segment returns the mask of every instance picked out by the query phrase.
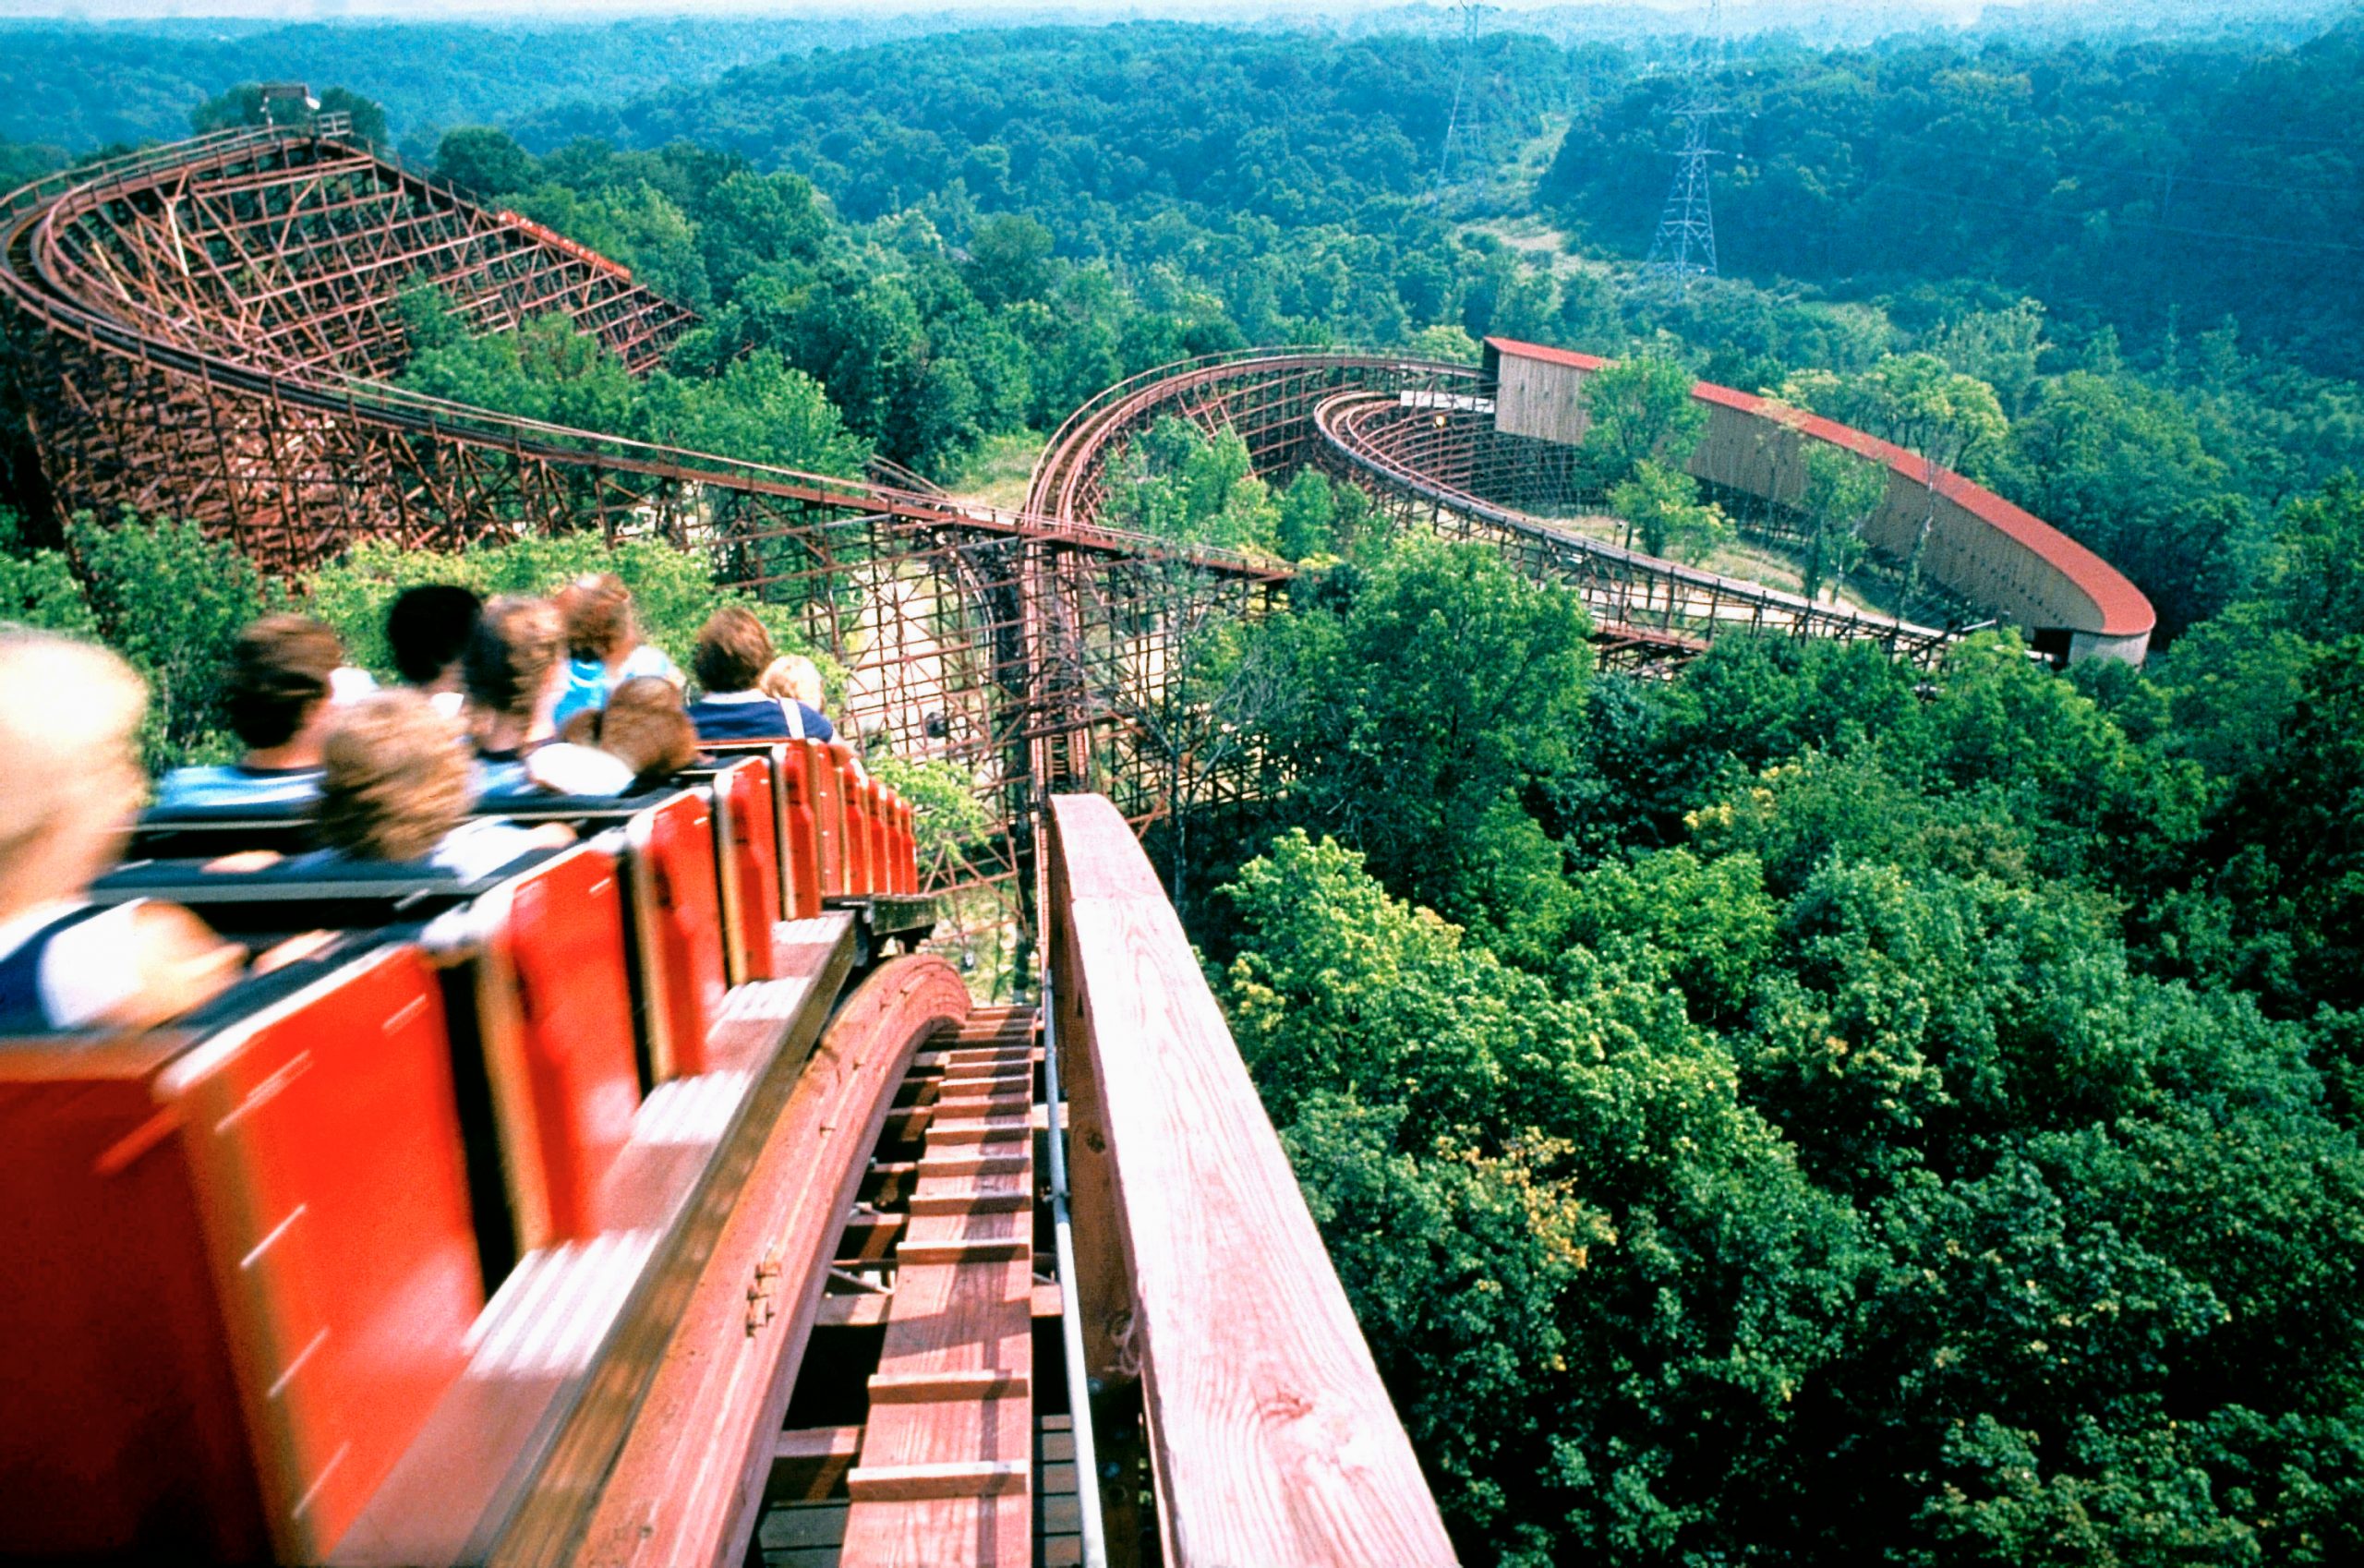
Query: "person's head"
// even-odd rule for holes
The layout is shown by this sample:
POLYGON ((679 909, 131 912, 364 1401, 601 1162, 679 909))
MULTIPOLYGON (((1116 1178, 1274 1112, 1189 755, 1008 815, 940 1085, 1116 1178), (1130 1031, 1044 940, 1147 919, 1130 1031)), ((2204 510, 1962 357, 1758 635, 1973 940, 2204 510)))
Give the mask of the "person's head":
POLYGON ((599 717, 596 744, 633 769, 636 780, 646 782, 667 778, 694 764, 699 754, 698 736, 671 681, 657 677, 638 677, 619 684, 599 717))
POLYGON ((802 655, 783 655, 774 659, 766 669, 761 681, 761 688, 766 694, 782 699, 797 701, 817 712, 824 706, 824 687, 819 669, 812 659, 802 655))
POLYGON ((117 857, 146 786, 136 747, 148 696, 143 681, 124 660, 103 646, 40 632, 0 629, 0 917, 80 892, 117 857))
POLYGON ((472 796, 471 765, 454 725, 415 691, 386 691, 338 707, 324 746, 325 773, 317 824, 324 843, 359 860, 395 862, 422 860, 465 817, 472 796))
POLYGON ((612 573, 589 573, 577 577, 558 594, 556 602, 563 620, 570 657, 609 665, 628 654, 638 640, 631 597, 621 579, 612 573))
POLYGON ((276 751, 324 728, 332 691, 332 673, 343 662, 344 649, 334 631, 310 617, 283 613, 263 618, 244 628, 235 642, 223 695, 232 728, 250 751, 276 751))
POLYGON ((708 693, 736 693, 754 690, 776 655, 769 634, 753 612, 742 605, 729 605, 714 613, 700 631, 693 655, 693 669, 700 685, 708 693))
POLYGON ((486 604, 467 645, 463 663, 463 681, 470 703, 484 716, 530 726, 547 716, 563 683, 563 627, 557 609, 547 600, 503 595, 486 604))
POLYGON ((387 633, 397 671, 406 683, 430 689, 456 677, 456 669, 481 610, 481 601, 476 593, 454 585, 428 585, 406 589, 395 597, 388 615, 387 633))

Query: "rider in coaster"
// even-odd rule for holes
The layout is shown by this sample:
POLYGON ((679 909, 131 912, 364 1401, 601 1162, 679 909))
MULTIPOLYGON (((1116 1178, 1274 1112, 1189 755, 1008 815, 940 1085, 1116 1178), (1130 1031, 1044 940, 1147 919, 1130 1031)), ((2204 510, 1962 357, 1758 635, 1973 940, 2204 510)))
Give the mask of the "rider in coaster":
POLYGON ((640 639, 631 595, 614 573, 593 573, 577 577, 557 595, 556 602, 563 620, 570 657, 567 684, 553 716, 561 728, 577 713, 603 708, 612 693, 626 681, 645 677, 663 679, 680 687, 683 677, 662 650, 640 639))
POLYGON ((586 710, 571 718, 561 729, 562 740, 598 750, 632 771, 631 790, 650 788, 699 762, 698 737, 683 707, 680 693, 669 680, 640 676, 623 682, 610 694, 604 708, 586 710))
POLYGON ((161 809, 303 805, 318 799, 322 773, 321 747, 332 716, 334 677, 344 656, 340 640, 331 628, 308 617, 286 614, 265 617, 244 628, 235 645, 224 696, 231 726, 247 748, 237 764, 175 768, 159 782, 155 804, 161 809))
POLYGON ((594 749, 558 741, 552 715, 566 682, 562 621, 549 600, 501 596, 486 604, 461 662, 476 761, 476 789, 480 799, 495 800, 543 793, 599 796, 621 793, 633 782, 629 770, 594 749))
POLYGON ((88 888, 119 856, 146 783, 135 754, 147 694, 138 676, 118 657, 97 645, 40 633, 0 631, 0 1036, 68 1030, 146 1027, 185 1011, 213 996, 235 977, 244 956, 181 907, 143 899, 104 907, 88 900, 88 888))
POLYGON ((405 683, 427 694, 439 713, 455 719, 461 715, 465 701, 461 676, 461 660, 481 613, 482 600, 472 590, 451 585, 425 585, 403 590, 390 607, 386 631, 395 667, 405 683))
POLYGON ((325 744, 326 774, 319 823, 328 859, 388 862, 418 862, 472 881, 490 874, 525 853, 573 841, 565 826, 524 827, 499 818, 467 818, 474 793, 469 756, 452 722, 437 713, 422 694, 406 691, 380 693, 342 708, 325 744))
POLYGON ((835 729, 824 715, 798 699, 775 697, 762 687, 762 679, 777 655, 768 633, 756 617, 743 606, 732 605, 714 612, 699 633, 692 663, 703 694, 687 710, 702 741, 805 739, 826 742, 835 739, 835 729))

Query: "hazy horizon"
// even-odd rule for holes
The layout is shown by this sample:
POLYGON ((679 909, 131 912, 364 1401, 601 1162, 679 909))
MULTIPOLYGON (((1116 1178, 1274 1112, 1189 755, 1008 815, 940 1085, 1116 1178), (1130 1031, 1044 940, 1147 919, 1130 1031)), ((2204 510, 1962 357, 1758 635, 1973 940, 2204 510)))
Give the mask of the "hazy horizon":
MULTIPOLYGON (((69 21, 263 21, 267 22, 404 21, 559 22, 633 17, 682 17, 1042 16, 1309 20, 1387 11, 1450 10, 1449 0, 1325 0, 1310 5, 1258 3, 1254 0, 1110 0, 1106 3, 1047 4, 1043 0, 573 0, 561 6, 545 0, 0 0, 0 19, 69 21)), ((2105 23, 2137 12, 2153 16, 2188 11, 2194 21, 2244 16, 2292 16, 2342 9, 2334 0, 2160 0, 2130 6, 2122 0, 1876 0, 1851 5, 1803 3, 1799 0, 1725 0, 1724 24, 1743 30, 1758 25, 1790 25, 1816 14, 1828 22, 1861 25, 1867 14, 1956 26, 2035 14, 2085 13, 2105 23)), ((1706 17, 1708 0, 1489 0, 1488 9, 1515 13, 1655 12, 1674 19, 1706 17)))

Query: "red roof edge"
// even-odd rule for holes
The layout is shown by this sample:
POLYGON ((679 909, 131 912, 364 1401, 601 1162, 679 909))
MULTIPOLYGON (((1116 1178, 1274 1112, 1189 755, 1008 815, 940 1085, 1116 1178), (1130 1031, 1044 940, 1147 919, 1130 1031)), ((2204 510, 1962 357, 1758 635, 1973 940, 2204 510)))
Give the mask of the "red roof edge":
MULTIPOLYGON (((1951 470, 1939 469, 1936 480, 1936 491, 2020 544, 2059 573, 2093 603, 2102 620, 2101 635, 2114 637, 2147 635, 2155 628, 2156 612, 2145 595, 2096 553, 2014 503, 1951 470)), ((1818 416, 1807 415, 1802 427, 1805 433, 1879 463, 1916 483, 1922 482, 1925 461, 1907 449, 1818 416)), ((1490 335, 1484 344, 1501 354, 1592 371, 1614 363, 1603 357, 1490 335)), ((1700 380, 1692 392, 1699 402, 1753 415, 1763 415, 1769 399, 1700 380)))

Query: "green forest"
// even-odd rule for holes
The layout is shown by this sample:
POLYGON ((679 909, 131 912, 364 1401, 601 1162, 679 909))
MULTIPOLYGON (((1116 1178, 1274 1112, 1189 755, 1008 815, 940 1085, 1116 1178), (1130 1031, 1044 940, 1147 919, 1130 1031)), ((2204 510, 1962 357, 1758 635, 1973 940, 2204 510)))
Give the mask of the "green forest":
MULTIPOLYGON (((1723 275, 1673 291, 1641 268, 1670 171, 1677 42, 1490 20, 1472 66, 1428 29, 1277 31, 1158 21, 867 36, 750 20, 718 32, 619 22, 609 52, 542 49, 537 33, 329 26, 145 47, 135 89, 201 128, 260 112, 242 84, 308 77, 423 167, 613 257, 700 316, 666 367, 642 379, 560 317, 476 338, 432 290, 405 296, 408 390, 562 424, 845 476, 878 457, 1005 505, 1046 434, 1101 388, 1177 359, 1262 344, 1363 345, 1465 361, 1493 333, 1626 358, 1635 420, 1582 452, 1592 485, 1652 549, 1705 553, 1733 527, 1679 471, 1688 378, 1774 393, 1945 458, 2117 564, 2161 613, 2148 665, 2036 663, 2011 630, 1980 632, 1924 673, 1863 645, 1726 637, 1669 679, 1598 669, 1582 601, 1478 547, 1389 525, 1358 488, 1315 473, 1259 476, 1236 435, 1161 426, 1126 455, 1109 521, 1298 565, 1281 609, 1206 628, 1187 651, 1183 749, 1252 746, 1274 784, 1256 803, 1185 806, 1149 836, 1465 1560, 1472 1564, 2343 1564, 2364 1560, 2364 386, 2362 12, 2320 20, 2117 36, 2078 29, 1913 32, 1843 46, 1776 32, 1725 40, 1706 66, 1725 105, 1712 174, 1723 275)), ((199 690, 240 619, 290 592, 170 519, 141 532, 51 515, 17 408, 8 410, 0 618, 100 633, 168 689, 199 690)), ((11 98, 0 172, 28 179, 115 141, 165 134, 94 51, 88 78, 11 98)), ((1861 484, 1834 472, 1816 496, 1807 589, 1859 570, 1861 484)), ((193 698, 151 726, 154 760, 220 754, 219 720, 193 698)), ((299 586, 323 603, 406 566, 369 558, 299 586)), ((708 600, 653 559, 632 569, 677 600, 686 627, 708 600)))

